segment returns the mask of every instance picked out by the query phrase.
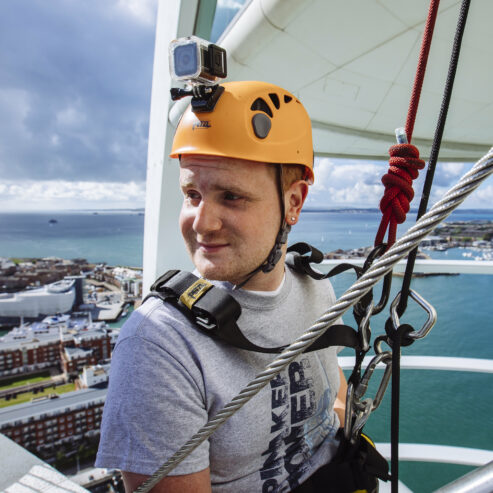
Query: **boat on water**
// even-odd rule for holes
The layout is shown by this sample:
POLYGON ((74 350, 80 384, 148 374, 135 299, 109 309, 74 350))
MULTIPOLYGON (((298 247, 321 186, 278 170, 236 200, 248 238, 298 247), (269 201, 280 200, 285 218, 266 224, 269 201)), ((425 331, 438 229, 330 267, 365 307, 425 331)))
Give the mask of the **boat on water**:
MULTIPOLYGON (((220 44, 228 53, 228 80, 265 80, 286 88, 302 100, 312 120, 316 158, 346 158, 387 162, 389 146, 395 142, 394 129, 404 124, 429 3, 425 0, 413 2, 378 0, 331 2, 304 0, 245 0, 231 23, 220 28, 218 19, 225 14, 220 2, 196 3, 194 8, 182 0, 160 1, 158 13, 149 142, 144 247, 144 292, 161 273, 173 268, 190 269, 190 263, 182 247, 175 212, 181 199, 175 186, 177 170, 168 157, 172 133, 188 101, 171 102, 168 95, 172 84, 167 69, 167 46, 172 39, 193 34, 220 44)), ((485 21, 493 15, 493 4, 486 0, 476 0, 470 10, 454 90, 451 110, 443 136, 439 161, 474 162, 483 156, 492 145, 493 112, 487 110, 493 102, 492 33, 485 21)), ((425 429, 428 420, 443 429, 438 443, 400 443, 400 459, 409 465, 407 477, 422 476, 423 481, 416 491, 430 491, 431 485, 442 486, 473 468, 493 461, 491 446, 484 446, 484 430, 491 437, 491 427, 485 422, 461 443, 454 442, 453 423, 440 423, 440 407, 456 405, 460 421, 462 404, 451 404, 447 385, 440 385, 430 406, 437 409, 434 416, 424 415, 420 427, 425 429), (455 469, 453 475, 442 466, 451 463, 469 467, 455 469)), ((428 159, 436 126, 460 4, 457 0, 442 1, 437 17, 435 39, 432 48, 413 137, 423 159, 428 159)), ((452 370, 452 374, 470 372, 493 373, 492 360, 470 358, 445 360, 440 353, 427 360, 405 360, 405 369, 452 370)), ((442 260, 419 263, 419 272, 436 272, 437 266, 446 273, 493 275, 493 262, 455 261, 442 260)), ((388 433, 379 427, 380 436, 373 436, 384 455, 389 456, 388 433)), ((444 354, 453 354, 455 343, 444 338, 444 354)), ((401 428, 414 410, 404 409, 401 428)), ((463 327, 463 338, 473 328, 463 327)), ((328 271, 330 262, 326 261, 323 268, 328 271)), ((409 491, 403 483, 400 491, 409 491)), ((382 176, 387 167, 382 163, 382 176)), ((478 375, 478 380, 491 375, 478 375)), ((480 481, 485 475, 479 470, 480 481)))

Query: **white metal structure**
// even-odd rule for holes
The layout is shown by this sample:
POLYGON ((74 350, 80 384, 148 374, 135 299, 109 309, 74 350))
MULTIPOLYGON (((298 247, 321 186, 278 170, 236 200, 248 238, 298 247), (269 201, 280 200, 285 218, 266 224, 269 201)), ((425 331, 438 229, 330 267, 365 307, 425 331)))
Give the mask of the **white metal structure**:
POLYGON ((171 103, 169 92, 171 85, 168 66, 168 45, 173 38, 192 34, 198 5, 198 0, 167 0, 159 3, 156 34, 152 90, 147 168, 146 204, 144 246, 144 293, 148 291, 151 284, 160 274, 172 266, 179 268, 190 267, 178 227, 177 219, 181 201, 178 185, 178 168, 169 157, 174 130, 168 119, 171 103))
MULTIPOLYGON (((438 370, 485 373, 493 373, 493 361, 488 359, 449 357, 425 356, 403 356, 401 359, 401 369, 428 370, 438 370)), ((355 361, 354 357, 344 357, 337 358, 342 369, 353 369, 355 361)), ((362 363, 365 368, 372 358, 366 356, 362 363)), ((377 367, 383 369, 384 365, 380 363, 377 367)))
MULTIPOLYGON (((251 0, 218 42, 228 50, 228 80, 263 80, 279 84, 301 98, 312 119, 316 155, 386 159, 389 145, 395 141, 393 134, 395 127, 404 125, 429 0, 352 0, 340 2, 324 0, 251 0)), ((169 96, 168 43, 172 38, 192 34, 198 6, 197 0, 161 0, 158 9, 148 156, 144 253, 144 292, 158 275, 170 268, 191 268, 177 225, 180 196, 177 185, 177 165, 168 157, 175 126, 187 102, 183 100, 172 106, 169 96)), ((491 146, 493 70, 490 61, 493 57, 493 34, 484 20, 493 17, 493 3, 487 0, 475 0, 470 10, 453 97, 440 154, 442 160, 477 160, 491 146)), ((437 119, 460 2, 456 0, 442 0, 439 12, 413 140, 424 157, 428 155, 437 119)))
MULTIPOLYGON (((414 271, 417 273, 434 274, 493 274, 493 261, 474 261, 452 260, 426 260, 418 259, 415 263, 415 267, 414 271)), ((328 272, 331 268, 340 263, 346 261, 345 259, 326 259, 317 268, 324 272, 328 272)), ((398 262, 393 270, 397 273, 404 273, 406 266, 406 261, 402 260, 398 262)), ((352 258, 346 260, 353 264, 362 266, 364 262, 364 258, 352 258)))

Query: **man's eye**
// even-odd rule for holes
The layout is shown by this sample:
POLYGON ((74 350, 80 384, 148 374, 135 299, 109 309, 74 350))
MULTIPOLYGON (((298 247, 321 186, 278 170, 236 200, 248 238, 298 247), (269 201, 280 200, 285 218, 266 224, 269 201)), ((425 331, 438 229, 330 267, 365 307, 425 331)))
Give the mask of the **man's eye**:
POLYGON ((225 192, 224 196, 225 200, 230 201, 235 201, 240 199, 241 197, 238 195, 232 192, 225 192))
POLYGON ((200 200, 200 198, 201 198, 199 193, 193 190, 187 190, 185 193, 185 197, 190 200, 193 201, 200 200))

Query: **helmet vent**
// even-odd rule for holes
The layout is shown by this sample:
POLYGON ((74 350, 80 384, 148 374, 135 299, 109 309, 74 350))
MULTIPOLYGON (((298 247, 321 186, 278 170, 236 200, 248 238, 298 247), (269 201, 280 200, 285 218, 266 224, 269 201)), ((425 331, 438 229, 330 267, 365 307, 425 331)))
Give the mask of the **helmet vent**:
POLYGON ((265 113, 271 117, 272 119, 273 115, 273 114, 271 109, 265 100, 261 98, 257 98, 253 103, 251 106, 251 110, 254 111, 261 111, 265 113))
POLYGON ((269 96, 272 102, 276 108, 277 109, 281 108, 280 107, 280 103, 278 95, 274 93, 269 93, 269 96))
POLYGON ((292 99, 292 97, 287 95, 284 95, 284 103, 289 103, 292 99))

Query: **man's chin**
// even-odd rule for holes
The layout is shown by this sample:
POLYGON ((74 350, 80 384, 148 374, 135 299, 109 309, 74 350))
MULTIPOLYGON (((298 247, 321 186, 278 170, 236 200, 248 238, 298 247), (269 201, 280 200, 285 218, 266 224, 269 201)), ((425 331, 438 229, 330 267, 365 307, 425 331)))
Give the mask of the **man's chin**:
POLYGON ((203 269, 197 268, 197 269, 202 277, 209 280, 214 281, 225 281, 230 282, 234 284, 235 283, 232 279, 232 276, 217 270, 213 269, 203 269))
POLYGON ((196 268, 202 277, 209 280, 222 281, 226 281, 234 284, 238 284, 238 274, 234 272, 229 268, 227 266, 214 264, 210 262, 194 262, 196 268))

